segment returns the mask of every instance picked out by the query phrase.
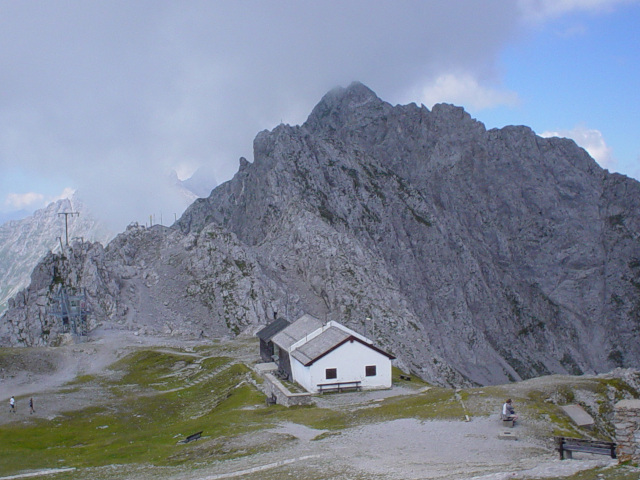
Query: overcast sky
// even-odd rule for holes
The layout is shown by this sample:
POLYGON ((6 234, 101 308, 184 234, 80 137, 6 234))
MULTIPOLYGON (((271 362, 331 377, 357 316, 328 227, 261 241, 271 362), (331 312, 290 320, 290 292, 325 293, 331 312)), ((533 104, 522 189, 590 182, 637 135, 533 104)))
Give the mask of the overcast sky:
POLYGON ((29 212, 76 188, 93 210, 110 217, 119 230, 134 220, 144 224, 151 214, 173 220, 186 206, 165 187, 171 169, 184 178, 200 166, 212 166, 219 182, 229 180, 237 170, 240 155, 252 160, 252 140, 260 130, 274 128, 278 123, 301 124, 328 89, 360 80, 391 104, 448 102, 460 105, 490 128, 525 123, 542 135, 570 136, 587 149, 602 166, 640 179, 640 2, 631 0, 547 0, 367 1, 363 0, 219 1, 60 1, 0 0, 0 222, 19 211, 29 212))

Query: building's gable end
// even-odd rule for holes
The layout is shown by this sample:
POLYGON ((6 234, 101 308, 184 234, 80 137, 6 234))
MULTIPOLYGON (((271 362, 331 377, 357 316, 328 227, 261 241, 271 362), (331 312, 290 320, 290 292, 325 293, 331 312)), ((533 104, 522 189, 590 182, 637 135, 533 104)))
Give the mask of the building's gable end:
POLYGON ((322 358, 326 356, 339 348, 343 345, 349 342, 357 342, 372 350, 376 351, 378 353, 387 357, 392 361, 396 357, 354 336, 349 336, 309 361, 303 364, 305 367, 309 367, 322 358))

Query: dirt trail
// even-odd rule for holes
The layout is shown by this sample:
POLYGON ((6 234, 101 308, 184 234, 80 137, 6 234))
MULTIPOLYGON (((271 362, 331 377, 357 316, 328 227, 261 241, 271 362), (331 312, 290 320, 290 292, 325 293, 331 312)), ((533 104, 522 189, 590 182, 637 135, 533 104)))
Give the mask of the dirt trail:
POLYGON ((175 337, 139 336, 130 331, 115 329, 99 329, 91 333, 86 342, 66 345, 54 348, 42 348, 14 349, 15 353, 28 358, 19 365, 5 367, 0 377, 0 404, 7 404, 12 395, 16 397, 17 416, 0 415, 0 425, 23 416, 29 416, 29 398, 33 397, 37 416, 51 418, 62 412, 98 404, 104 400, 105 392, 99 389, 85 388, 76 395, 66 395, 64 386, 80 375, 102 374, 107 367, 128 353, 134 347, 148 346, 161 347, 185 347, 203 344, 205 340, 189 341, 175 337), (18 370, 25 361, 28 365, 27 370, 18 370))

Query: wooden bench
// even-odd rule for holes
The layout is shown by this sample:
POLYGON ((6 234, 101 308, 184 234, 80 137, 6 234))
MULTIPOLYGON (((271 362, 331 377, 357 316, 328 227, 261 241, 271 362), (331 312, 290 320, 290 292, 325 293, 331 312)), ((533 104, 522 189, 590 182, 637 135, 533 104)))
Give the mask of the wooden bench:
POLYGON ((352 381, 350 382, 340 382, 319 384, 317 385, 319 393, 332 392, 341 392, 354 390, 359 392, 361 389, 361 381, 352 381))
POLYGON ((401 380, 410 381, 411 381, 411 376, 402 374, 400 374, 399 377, 401 380))
POLYGON ((571 459, 572 457, 572 452, 580 452, 604 455, 608 455, 613 459, 617 458, 616 455, 616 444, 612 442, 596 441, 592 440, 567 437, 555 437, 560 458, 562 461, 565 457, 571 459))
POLYGON ((201 438, 203 431, 199 431, 201 432, 198 432, 188 436, 184 439, 177 443, 179 443, 183 444, 190 443, 191 441, 195 441, 201 438))

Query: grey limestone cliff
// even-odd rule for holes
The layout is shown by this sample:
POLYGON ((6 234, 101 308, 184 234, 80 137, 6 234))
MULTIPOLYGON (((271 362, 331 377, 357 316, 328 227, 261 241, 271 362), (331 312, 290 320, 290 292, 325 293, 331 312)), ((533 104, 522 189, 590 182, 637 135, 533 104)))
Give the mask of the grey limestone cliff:
MULTIPOLYGON (((401 366, 437 383, 496 383, 550 373, 604 372, 619 366, 640 367, 640 347, 636 341, 640 324, 640 183, 602 169, 571 140, 537 137, 527 126, 488 130, 459 107, 437 104, 432 110, 414 105, 393 106, 383 101, 361 83, 327 93, 302 126, 283 125, 256 135, 253 163, 241 158, 239 171, 232 180, 217 187, 208 198, 196 200, 171 229, 131 227, 103 250, 78 261, 77 270, 92 265, 92 301, 96 306, 95 321, 120 323, 134 328, 209 335, 232 334, 281 314, 293 319, 305 311, 323 319, 339 321, 370 336, 397 356, 401 366)), ((16 318, 23 318, 22 331, 36 331, 28 342, 45 342, 27 313, 33 305, 46 303, 47 281, 23 291, 3 320, 4 342, 16 342, 16 318)))

